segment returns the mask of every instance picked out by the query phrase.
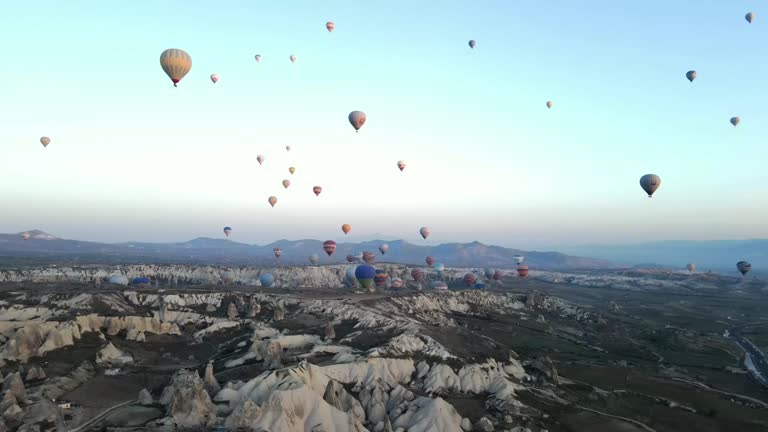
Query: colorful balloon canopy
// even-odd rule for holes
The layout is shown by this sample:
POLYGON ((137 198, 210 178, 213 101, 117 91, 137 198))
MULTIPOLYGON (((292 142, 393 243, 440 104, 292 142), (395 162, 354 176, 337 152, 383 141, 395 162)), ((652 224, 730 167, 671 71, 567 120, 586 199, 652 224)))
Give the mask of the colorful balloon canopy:
POLYGON ((336 248, 336 242, 332 240, 328 240, 323 243, 323 248, 327 255, 330 256, 335 252, 336 248))
POLYGON ((417 268, 413 268, 415 269, 412 269, 411 274, 412 277, 415 281, 420 282, 424 279, 424 273, 421 269, 417 268))
POLYGON ((491 268, 486 267, 485 269, 484 267, 484 274, 487 279, 491 279, 493 276, 494 272, 495 271, 491 268))
POLYGON ((276 246, 273 250, 274 255, 276 258, 280 258, 283 252, 281 248, 277 247, 276 246))
POLYGON ((751 24, 754 20, 756 18, 756 14, 752 12, 748 12, 745 16, 745 20, 749 23, 751 24))
POLYGON ((419 231, 420 235, 425 239, 430 235, 430 229, 427 227, 421 227, 419 231))
POLYGON ((257 63, 260 62, 260 61, 262 57, 260 54, 256 54, 254 57, 257 63))
POLYGON ((358 282, 362 287, 370 289, 373 283, 373 279, 376 275, 375 269, 372 265, 368 264, 361 264, 356 267, 355 272, 355 276, 358 282))
POLYGON ((278 200, 277 197, 273 196, 270 196, 268 200, 269 204, 273 207, 274 207, 278 200))
POLYGON ((402 288, 404 284, 402 279, 397 277, 391 279, 390 286, 391 289, 395 289, 398 290, 402 288))
POLYGON ((335 28, 335 23, 331 21, 330 21, 326 23, 326 29, 330 32, 332 32, 335 28))
POLYGON ((387 243, 383 243, 378 248, 382 255, 386 254, 390 247, 387 243))
POLYGON ((192 63, 191 58, 185 51, 178 49, 167 49, 160 55, 160 63, 162 68, 172 81, 175 87, 187 74, 190 71, 192 63))
POLYGON ((226 236, 229 237, 232 231, 232 228, 228 226, 227 226, 223 228, 223 231, 226 236))
POLYGON ((351 225, 346 223, 342 225, 341 229, 345 235, 348 234, 351 230, 351 225))
POLYGON ((365 263, 372 264, 375 262, 376 255, 374 253, 367 251, 366 250, 363 254, 362 259, 365 263))
POLYGON ((528 276, 529 270, 527 265, 518 265, 517 269, 518 277, 523 278, 528 276))
POLYGON ((40 140, 41 144, 45 147, 47 147, 48 143, 49 145, 51 141, 49 137, 44 136, 40 138, 40 140))
POLYGON ((468 273, 464 276, 463 280, 464 284, 468 287, 471 287, 477 280, 476 276, 472 273, 468 273))
POLYGON ((216 74, 212 74, 210 77, 211 80, 214 84, 218 82, 219 80, 219 76, 216 74))
POLYGON ((750 271, 752 266, 750 262, 744 261, 739 261, 737 264, 737 268, 739 272, 743 275, 745 275, 750 271))
POLYGON ((271 287, 273 284, 275 279, 273 275, 270 273, 265 273, 261 275, 259 279, 260 283, 263 287, 271 287))
POLYGON ((471 49, 474 49, 476 45, 476 41, 474 40, 469 40, 468 44, 471 49))
POLYGON ((426 264, 431 267, 434 265, 435 261, 435 259, 431 256, 427 256, 425 259, 426 264))
POLYGON ((449 289, 445 282, 438 280, 434 280, 436 281, 432 281, 430 285, 432 289, 444 291, 449 289))
POLYGON ((740 121, 740 117, 736 116, 737 117, 733 117, 730 119, 730 123, 735 127, 739 125, 740 121))
POLYGON ((697 75, 697 73, 695 70, 691 70, 686 73, 686 78, 691 82, 692 82, 696 79, 697 75))
POLYGON ((401 160, 397 162, 397 166, 401 172, 405 169, 406 165, 406 163, 402 160, 401 160))
POLYGON ((374 277, 374 280, 375 286, 381 288, 386 286, 388 281, 389 281, 389 275, 385 273, 382 271, 377 270, 377 272, 374 277))
POLYGON ((286 179, 285 178, 282 182, 282 185, 287 189, 290 185, 291 184, 290 180, 286 179))
POLYGON ((258 155, 256 159, 260 166, 264 161, 265 159, 263 155, 258 155))
POLYGON ((365 124, 366 120, 366 114, 361 111, 354 111, 349 114, 348 119, 350 123, 354 128, 357 132, 365 124))
POLYGON ((317 196, 322 192, 322 187, 320 186, 314 186, 313 189, 314 194, 317 196))
POLYGON ((642 176, 640 180, 640 184, 643 190, 647 193, 649 198, 650 198, 659 187, 661 183, 661 180, 659 176, 654 174, 647 174, 642 176))
POLYGON ((433 267, 434 270, 438 272, 443 272, 445 269, 445 265, 442 263, 435 263, 433 267))

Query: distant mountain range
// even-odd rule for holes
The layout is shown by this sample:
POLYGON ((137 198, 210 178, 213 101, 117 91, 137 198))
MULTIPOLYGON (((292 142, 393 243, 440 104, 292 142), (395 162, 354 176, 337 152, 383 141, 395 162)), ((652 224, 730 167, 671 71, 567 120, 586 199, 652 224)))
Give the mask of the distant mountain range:
POLYGON ((630 264, 645 263, 652 263, 656 266, 667 266, 683 269, 687 263, 695 263, 699 271, 705 271, 709 269, 719 272, 724 271, 730 273, 736 273, 736 263, 742 259, 752 263, 753 273, 765 273, 768 268, 768 239, 754 239, 747 240, 676 241, 667 241, 628 245, 597 245, 561 248, 567 253, 582 254, 598 258, 609 259, 613 262, 630 264))
POLYGON ((424 265, 426 256, 433 256, 436 261, 452 267, 485 267, 512 268, 516 266, 514 255, 525 255, 525 261, 531 268, 546 269, 591 269, 616 267, 606 260, 571 256, 556 252, 526 251, 482 244, 478 242, 466 243, 451 243, 434 246, 423 246, 411 244, 402 240, 386 241, 379 240, 356 243, 338 242, 336 251, 331 258, 324 254, 321 240, 281 240, 264 246, 244 244, 226 239, 201 238, 179 243, 148 243, 134 242, 113 244, 61 239, 39 230, 30 230, 30 239, 25 241, 20 234, 0 234, 0 263, 6 266, 29 265, 44 263, 59 264, 118 264, 163 263, 253 265, 273 265, 278 262, 272 250, 277 247, 283 250, 279 263, 292 265, 309 263, 309 255, 317 254, 321 264, 346 262, 346 256, 366 251, 375 252, 377 262, 385 262, 424 265), (387 254, 383 256, 377 249, 383 243, 390 245, 387 254))

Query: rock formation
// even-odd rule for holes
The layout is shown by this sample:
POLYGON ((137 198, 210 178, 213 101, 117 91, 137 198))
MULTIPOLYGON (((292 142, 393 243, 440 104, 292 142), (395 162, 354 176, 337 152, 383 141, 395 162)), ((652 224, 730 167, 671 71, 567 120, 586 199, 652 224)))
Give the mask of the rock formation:
POLYGON ((252 300, 250 304, 248 316, 249 318, 253 318, 257 317, 260 313, 261 311, 261 307, 259 303, 252 300))
POLYGON ((26 403, 27 399, 26 390, 20 374, 19 372, 15 372, 7 375, 3 380, 2 389, 3 393, 9 392, 15 399, 17 404, 22 405, 26 403))
POLYGON ((333 322, 329 322, 325 325, 324 330, 324 335, 327 341, 329 341, 333 340, 336 336, 335 330, 332 323, 333 322))
POLYGON ((46 374, 43 369, 37 366, 32 366, 28 371, 25 379, 26 381, 41 380, 47 378, 46 374))
POLYGON ((165 388, 159 401, 166 406, 166 415, 171 418, 178 428, 198 428, 211 426, 216 419, 215 408, 197 372, 181 369, 174 374, 169 385, 165 388))
POLYGON ((236 321, 238 319, 239 313, 237 309, 237 307, 234 302, 230 302, 228 308, 227 315, 228 319, 232 321, 236 321))
POLYGON ((138 402, 140 405, 147 406, 152 405, 154 402, 153 398, 147 389, 142 389, 139 393, 138 398, 138 402))
POLYGON ((214 376, 213 367, 213 361, 209 361, 207 365, 205 370, 204 381, 205 388, 208 393, 211 397, 215 396, 221 389, 220 385, 214 376))
POLYGON ((133 360, 130 354, 126 354, 118 349, 110 342, 100 350, 96 356, 96 364, 104 366, 120 366, 132 363, 133 360))
POLYGON ((274 311, 274 321, 280 321, 284 319, 285 317, 285 310, 281 307, 276 307, 274 311))

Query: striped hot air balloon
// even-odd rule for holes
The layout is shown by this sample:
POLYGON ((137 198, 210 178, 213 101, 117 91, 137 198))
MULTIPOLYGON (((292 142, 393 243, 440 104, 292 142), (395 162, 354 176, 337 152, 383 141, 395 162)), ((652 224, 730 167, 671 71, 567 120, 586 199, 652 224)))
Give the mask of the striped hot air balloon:
POLYGON ((448 290, 448 286, 445 282, 438 280, 434 280, 436 281, 432 281, 430 285, 431 285, 432 289, 443 291, 444 291, 448 290))
POLYGON ((463 280, 464 284, 468 287, 470 287, 477 281, 476 276, 472 273, 468 273, 464 276, 463 280))
POLYGON ((332 240, 328 240, 323 243, 323 248, 327 255, 330 256, 335 252, 336 248, 336 242, 332 240))
POLYGON ((191 57, 185 51, 178 49, 167 49, 160 55, 160 63, 162 68, 172 81, 175 87, 186 74, 190 71, 192 64, 191 57))
POLYGON ((386 287, 387 281, 388 283, 389 276, 387 273, 382 270, 377 269, 374 278, 374 283, 376 287, 381 288, 386 287))
POLYGON ((750 263, 746 261, 739 261, 737 264, 737 268, 739 272, 743 275, 746 275, 751 269, 751 263, 750 263))
POLYGON ((391 289, 398 290, 402 288, 404 284, 401 278, 395 278, 391 279, 390 286, 391 289))
POLYGON ((314 194, 317 196, 322 192, 322 187, 320 186, 314 186, 313 189, 314 194))
POLYGON ((424 273, 421 269, 416 268, 412 269, 411 274, 412 278, 417 282, 421 282, 424 278, 424 273))
POLYGON ((366 263, 371 264, 375 262, 376 255, 372 252, 364 251, 363 254, 362 260, 366 263))

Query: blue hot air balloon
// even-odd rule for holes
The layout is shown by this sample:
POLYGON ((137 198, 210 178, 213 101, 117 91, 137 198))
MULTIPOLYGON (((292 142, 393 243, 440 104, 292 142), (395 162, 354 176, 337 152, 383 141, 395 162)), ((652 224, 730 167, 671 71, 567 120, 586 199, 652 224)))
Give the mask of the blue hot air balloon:
POLYGON ((121 285, 128 285, 129 281, 127 277, 123 275, 114 275, 109 278, 108 283, 112 284, 121 285))
POLYGON ((144 284, 150 284, 151 282, 150 278, 146 277, 136 277, 132 279, 131 284, 135 285, 144 284))
POLYGON ((485 289, 486 287, 485 283, 480 282, 476 282, 473 286, 474 289, 485 289))
POLYGON ((437 272, 443 272, 445 269, 445 265, 442 263, 435 263, 433 267, 437 272))
POLYGON ((263 287, 270 287, 273 285, 274 281, 274 276, 270 273, 265 273, 260 276, 260 282, 263 287))
POLYGON ((372 265, 368 264, 362 264, 358 265, 355 271, 355 276, 358 282, 363 287, 367 289, 371 288, 374 278, 376 274, 376 269, 372 265))

